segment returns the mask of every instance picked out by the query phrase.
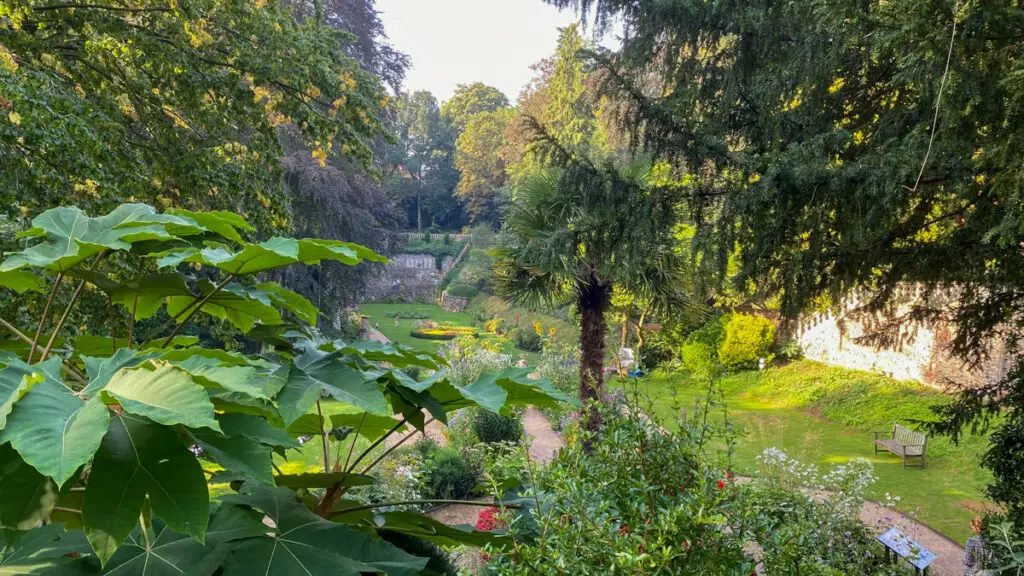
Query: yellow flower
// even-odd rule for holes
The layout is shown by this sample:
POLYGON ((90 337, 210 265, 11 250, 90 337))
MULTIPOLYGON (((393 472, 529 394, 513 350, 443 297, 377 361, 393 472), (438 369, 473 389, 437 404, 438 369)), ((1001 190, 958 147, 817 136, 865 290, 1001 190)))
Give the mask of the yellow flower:
POLYGON ((538 336, 542 336, 543 334, 542 326, 541 326, 540 322, 534 322, 533 326, 534 330, 538 336))

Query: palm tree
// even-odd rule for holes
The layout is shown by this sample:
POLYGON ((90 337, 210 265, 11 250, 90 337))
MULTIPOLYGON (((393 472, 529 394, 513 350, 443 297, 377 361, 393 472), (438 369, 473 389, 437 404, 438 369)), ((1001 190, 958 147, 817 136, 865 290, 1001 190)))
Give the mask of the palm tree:
MULTIPOLYGON (((515 303, 526 304, 573 302, 580 317, 580 399, 588 406, 601 400, 605 352, 606 316, 613 290, 617 285, 653 302, 662 309, 690 310, 690 279, 676 237, 679 212, 678 197, 671 187, 654 185, 650 164, 639 160, 621 168, 610 161, 599 164, 578 157, 549 141, 549 157, 562 168, 548 168, 526 176, 517 189, 517 197, 505 220, 510 239, 499 251, 495 268, 498 294, 515 303)), ((589 409, 585 427, 595 433, 601 424, 597 410, 589 409)))

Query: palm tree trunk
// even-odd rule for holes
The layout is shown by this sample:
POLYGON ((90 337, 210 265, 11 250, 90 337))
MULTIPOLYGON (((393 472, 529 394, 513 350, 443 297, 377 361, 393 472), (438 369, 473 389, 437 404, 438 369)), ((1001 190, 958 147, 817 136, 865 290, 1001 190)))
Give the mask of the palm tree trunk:
POLYGON ((589 282, 578 289, 577 307, 580 314, 580 335, 581 349, 580 372, 580 400, 585 404, 586 418, 584 426, 588 431, 598 432, 601 421, 600 412, 592 405, 600 403, 603 390, 603 367, 605 351, 605 314, 609 303, 610 287, 602 284, 593 274, 589 282))

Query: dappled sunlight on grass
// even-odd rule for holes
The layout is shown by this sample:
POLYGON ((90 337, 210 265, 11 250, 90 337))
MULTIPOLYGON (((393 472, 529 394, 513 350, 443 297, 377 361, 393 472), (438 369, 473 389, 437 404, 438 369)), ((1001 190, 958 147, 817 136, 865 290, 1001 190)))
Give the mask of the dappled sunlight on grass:
MULTIPOLYGON (((754 474, 758 468, 756 457, 769 446, 785 450, 793 457, 826 466, 862 457, 874 463, 878 479, 868 496, 882 501, 886 492, 900 496, 907 509, 919 508, 919 519, 962 543, 970 534, 969 520, 977 513, 961 505, 962 500, 985 503, 984 488, 991 476, 978 465, 988 439, 969 435, 956 447, 948 439, 928 437, 927 468, 903 468, 902 458, 886 453, 874 454, 872 430, 890 430, 894 421, 905 423, 934 418, 928 407, 948 400, 939 393, 914 383, 898 382, 873 374, 830 367, 811 362, 796 362, 781 368, 730 375, 720 381, 730 420, 740 432, 734 458, 736 472, 754 474)), ((640 380, 640 390, 652 403, 650 409, 662 424, 674 429, 684 410, 692 418, 694 401, 706 398, 707 388, 686 374, 657 374, 640 380)), ((709 416, 714 422, 723 422, 722 408, 716 408, 709 416)))

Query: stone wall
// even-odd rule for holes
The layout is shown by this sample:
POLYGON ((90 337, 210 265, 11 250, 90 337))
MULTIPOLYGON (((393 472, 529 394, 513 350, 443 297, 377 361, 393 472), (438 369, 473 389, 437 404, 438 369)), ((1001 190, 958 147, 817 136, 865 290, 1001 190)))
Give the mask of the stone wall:
POLYGON ((368 283, 366 294, 366 301, 423 302, 431 303, 436 299, 437 285, 442 273, 437 268, 434 256, 427 254, 399 254, 391 257, 379 275, 368 283))
POLYGON ((463 312, 469 303, 469 299, 464 297, 452 296, 442 293, 440 299, 440 304, 443 310, 451 312, 463 312))
POLYGON ((796 325, 794 332, 806 358, 828 364, 880 373, 896 379, 916 381, 942 388, 954 385, 975 386, 999 381, 1010 368, 1013 359, 997 341, 989 344, 989 358, 973 368, 948 352, 948 345, 954 335, 952 326, 946 321, 928 322, 898 322, 884 345, 875 344, 864 337, 877 332, 880 326, 892 326, 894 318, 901 318, 910 308, 913 301, 887 315, 868 316, 857 312, 858 299, 851 299, 840 312, 824 312, 802 318, 796 325))

